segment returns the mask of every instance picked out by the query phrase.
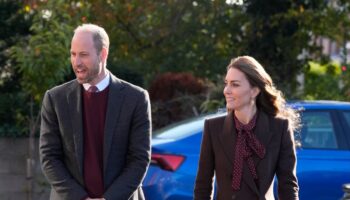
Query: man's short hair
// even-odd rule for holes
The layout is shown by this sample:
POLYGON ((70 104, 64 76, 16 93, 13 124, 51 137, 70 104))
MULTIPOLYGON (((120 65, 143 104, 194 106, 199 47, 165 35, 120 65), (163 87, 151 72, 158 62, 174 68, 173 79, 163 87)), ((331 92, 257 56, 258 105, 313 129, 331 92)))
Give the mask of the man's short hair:
POLYGON ((81 32, 87 32, 92 33, 94 44, 95 47, 97 51, 97 53, 99 53, 101 52, 103 47, 105 47, 108 51, 110 42, 109 41, 109 37, 104 28, 94 24, 83 24, 79 26, 74 30, 74 33, 81 32))

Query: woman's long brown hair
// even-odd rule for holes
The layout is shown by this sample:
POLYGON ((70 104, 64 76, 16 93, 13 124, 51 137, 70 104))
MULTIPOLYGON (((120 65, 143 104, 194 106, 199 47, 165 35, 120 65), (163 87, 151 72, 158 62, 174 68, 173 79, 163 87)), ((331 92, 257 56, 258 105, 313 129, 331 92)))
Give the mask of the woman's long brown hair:
POLYGON ((256 99, 256 104, 258 109, 260 109, 268 114, 275 116, 284 118, 289 120, 289 126, 293 131, 300 127, 300 118, 298 113, 294 110, 286 105, 286 102, 281 91, 277 89, 274 85, 272 80, 270 76, 259 62, 252 57, 248 56, 241 56, 231 60, 230 64, 228 65, 227 70, 234 68, 239 70, 244 73, 247 79, 252 87, 258 87, 260 90, 260 92, 256 99))

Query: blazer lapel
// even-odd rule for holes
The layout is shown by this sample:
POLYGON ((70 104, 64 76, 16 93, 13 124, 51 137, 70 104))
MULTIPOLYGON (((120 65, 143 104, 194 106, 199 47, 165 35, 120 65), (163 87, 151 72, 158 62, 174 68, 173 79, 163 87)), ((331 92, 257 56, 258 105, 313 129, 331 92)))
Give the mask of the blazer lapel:
MULTIPOLYGON (((254 132, 255 133, 258 140, 265 148, 265 150, 272 136, 269 125, 269 118, 267 114, 261 111, 260 111, 258 116, 256 126, 254 132)), ((257 165, 261 159, 256 155, 254 155, 255 166, 256 165, 257 167, 257 165)))
MULTIPOLYGON (((231 162, 232 166, 231 167, 233 170, 234 152, 235 144, 237 136, 236 129, 234 125, 233 112, 229 112, 225 119, 223 133, 220 138, 223 147, 227 157, 231 162)), ((268 117, 264 112, 259 112, 259 115, 257 119, 257 124, 254 132, 261 143, 266 147, 271 137, 269 130, 268 122, 268 117)), ((259 195, 259 191, 257 186, 252 176, 246 163, 244 161, 242 176, 242 181, 245 181, 253 191, 259 195)), ((261 159, 254 155, 253 158, 256 167, 261 159)))
POLYGON ((83 132, 82 111, 82 98, 81 91, 82 93, 81 87, 79 83, 75 82, 70 89, 67 94, 68 109, 71 117, 71 119, 73 134, 75 149, 76 158, 78 162, 79 172, 80 170, 81 175, 83 175, 82 171, 83 167, 83 132))
POLYGON ((225 154, 227 158, 230 162, 231 163, 231 167, 233 170, 234 151, 234 149, 236 138, 237 133, 236 132, 233 121, 233 112, 228 112, 225 118, 224 123, 223 132, 219 137, 222 144, 222 146, 224 149, 225 154))
POLYGON ((122 94, 122 90, 123 86, 121 81, 110 73, 111 77, 110 81, 108 98, 107 109, 105 125, 104 132, 104 156, 103 160, 104 172, 105 172, 108 160, 108 158, 109 154, 115 127, 118 121, 119 117, 121 113, 121 109, 122 103, 124 99, 124 95, 122 94))
MULTIPOLYGON (((268 145, 270 144, 273 133, 271 130, 271 121, 266 113, 260 111, 258 116, 256 128, 254 132, 255 132, 257 138, 265 148, 267 150, 268 145)), ((259 178, 258 182, 259 184, 259 189, 262 190, 266 189, 265 187, 264 176, 266 168, 259 167, 260 162, 261 164, 261 159, 256 155, 254 155, 253 160, 254 158, 254 163, 256 167, 259 178)), ((268 156, 266 153, 264 157, 268 156)))
MULTIPOLYGON (((227 157, 230 161, 231 165, 229 168, 233 171, 233 167, 235 147, 237 135, 236 129, 234 125, 233 116, 234 116, 233 112, 228 112, 224 122, 223 134, 221 134, 220 141, 221 139, 222 146, 227 157)), ((246 164, 243 164, 242 181, 245 181, 253 191, 259 194, 259 192, 257 187, 249 171, 246 166, 246 164)))
MULTIPOLYGON (((256 126, 254 132, 254 133, 261 144, 266 148, 270 140, 272 135, 269 130, 269 121, 268 117, 264 112, 260 111, 258 115, 256 126)), ((256 184, 256 183, 253 178, 246 163, 244 164, 243 173, 243 179, 252 189, 254 191, 259 195, 260 195, 260 193, 256 184)), ((253 154, 253 161, 255 165, 257 171, 260 175, 258 183, 260 184, 261 180, 262 173, 259 173, 258 166, 261 160, 257 155, 253 154)), ((259 185, 259 188, 261 188, 261 185, 259 185)))
MULTIPOLYGON (((260 193, 252 175, 249 169, 246 161, 244 161, 243 164, 242 181, 242 182, 244 181, 251 189, 253 191, 260 196, 260 193)), ((253 153, 253 155, 252 157, 255 164, 256 167, 257 165, 256 166, 257 163, 255 162, 259 162, 255 159, 261 160, 257 157, 258 156, 253 153)), ((257 119, 257 125, 256 125, 254 133, 262 127, 258 127, 260 115, 260 113, 257 119)), ((260 138, 257 139, 260 141, 260 138)), ((262 129, 261 131, 263 131, 262 129)))

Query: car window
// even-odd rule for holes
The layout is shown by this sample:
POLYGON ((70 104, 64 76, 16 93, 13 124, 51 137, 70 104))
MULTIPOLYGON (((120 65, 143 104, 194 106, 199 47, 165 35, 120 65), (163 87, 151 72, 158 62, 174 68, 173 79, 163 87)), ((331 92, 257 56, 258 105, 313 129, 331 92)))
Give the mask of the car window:
POLYGON ((321 149, 337 149, 338 145, 336 139, 333 122, 331 116, 329 112, 321 111, 306 111, 302 113, 302 126, 300 135, 302 148, 321 149))
POLYGON ((350 125, 350 112, 344 112, 344 114, 346 121, 349 127, 350 125))
POLYGON ((202 130, 204 122, 204 118, 200 118, 190 121, 186 121, 184 122, 171 125, 157 131, 154 135, 155 138, 164 139, 178 139, 186 137, 199 132, 202 130))
POLYGON ((153 133, 153 137, 159 139, 179 139, 183 138, 202 132, 204 124, 205 119, 213 117, 217 117, 219 116, 226 115, 226 113, 221 111, 213 114, 212 113, 198 117, 191 118, 186 120, 171 124, 158 130, 153 133))

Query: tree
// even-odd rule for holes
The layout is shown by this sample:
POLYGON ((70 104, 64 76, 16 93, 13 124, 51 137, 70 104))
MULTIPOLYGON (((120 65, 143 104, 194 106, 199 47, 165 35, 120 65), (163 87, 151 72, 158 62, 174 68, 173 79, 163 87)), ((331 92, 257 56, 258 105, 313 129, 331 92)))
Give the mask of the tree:
POLYGON ((339 86, 339 80, 341 76, 341 70, 339 64, 334 63, 330 63, 323 65, 313 62, 309 62, 310 68, 306 69, 304 74, 305 76, 305 80, 304 93, 305 95, 303 99, 312 100, 323 99, 342 100, 346 100, 344 94, 340 91, 343 90, 339 86))
POLYGON ((88 6, 80 3, 69 2, 62 0, 56 1, 48 1, 35 4, 34 8, 29 8, 29 12, 34 12, 32 25, 30 26, 31 35, 18 42, 12 49, 12 57, 16 62, 16 66, 21 74, 21 78, 19 82, 22 88, 22 92, 28 96, 31 110, 30 111, 29 118, 36 116, 29 131, 33 133, 37 131, 38 113, 39 109, 37 107, 40 103, 45 92, 49 88, 63 81, 66 76, 71 73, 69 57, 70 41, 73 31, 76 26, 87 13, 88 6))
POLYGON ((1 0, 0 3, 0 74, 0 122, 0 135, 17 135, 16 133, 22 131, 17 127, 15 126, 16 122, 16 112, 12 112, 15 110, 24 109, 21 105, 22 98, 23 96, 16 91, 20 91, 20 86, 16 83, 20 80, 20 75, 14 67, 14 62, 10 58, 10 48, 21 38, 29 34, 29 28, 31 20, 30 16, 26 16, 23 10, 21 1, 1 0))
POLYGON ((103 25, 110 34, 111 42, 111 48, 108 63, 109 68, 113 71, 117 68, 127 68, 137 72, 145 78, 145 86, 147 87, 153 78, 157 75, 166 72, 190 72, 197 76, 208 78, 216 78, 217 74, 223 74, 230 58, 241 48, 237 43, 242 39, 240 36, 242 31, 240 25, 241 18, 244 18, 242 11, 238 6, 229 6, 223 1, 191 1, 161 0, 150 1, 132 0, 134 1, 110 2, 107 4, 103 1, 93 1, 92 13, 90 21, 99 24, 103 25))
MULTIPOLYGON (((216 85, 220 86, 228 64, 231 58, 240 55, 251 55, 258 59, 271 75, 278 87, 283 90, 288 98, 295 98, 302 97, 296 91, 297 85, 296 76, 308 67, 308 61, 312 59, 324 64, 330 60, 322 54, 320 46, 314 42, 316 37, 328 37, 343 44, 350 32, 347 14, 349 10, 349 3, 344 0, 327 1, 319 0, 310 1, 276 0, 263 1, 253 0, 246 0, 243 5, 229 4, 222 0, 204 0, 190 1, 164 0, 144 1, 140 0, 122 1, 64 1, 60 0, 56 2, 42 1, 36 5, 38 17, 32 27, 32 39, 27 38, 28 43, 24 45, 17 45, 16 61, 20 63, 19 72, 26 75, 19 79, 25 91, 31 94, 37 106, 45 90, 66 78, 74 77, 69 67, 68 55, 69 41, 73 25, 83 22, 95 23, 104 27, 109 34, 111 42, 108 63, 108 68, 119 77, 147 88, 156 76, 165 72, 191 72, 194 76, 207 79, 216 85), (43 7, 51 4, 62 5, 50 10, 43 7), (52 67, 57 66, 57 59, 64 67, 52 67), (330 6, 330 2, 335 3, 339 6, 330 6), (51 45, 57 47, 52 50, 51 45), (54 32, 47 30, 51 28, 54 32)), ((26 114, 21 114, 18 118, 25 119, 26 114)))
MULTIPOLYGON (((92 16, 87 20, 104 26, 110 34, 111 42, 111 49, 108 64, 110 70, 118 75, 125 69, 135 74, 133 77, 143 77, 145 83, 141 85, 147 88, 157 75, 167 72, 190 72, 197 77, 206 78, 220 88, 225 69, 231 58, 241 55, 251 55, 261 62, 273 79, 279 89, 283 91, 287 98, 302 98, 304 94, 298 92, 296 76, 303 73, 308 67, 308 61, 315 60, 323 64, 328 63, 328 56, 323 55, 321 46, 315 42, 315 38, 332 36, 334 38, 341 36, 334 28, 334 24, 347 27, 345 14, 341 15, 337 14, 339 8, 330 4, 336 2, 342 7, 346 5, 346 1, 330 1, 316 0, 312 1, 274 0, 265 1, 253 0, 247 0, 241 5, 229 4, 222 0, 208 1, 204 0, 194 1, 158 0, 145 2, 140 0, 110 2, 98 1, 89 1, 94 5, 91 10, 92 16)), ((211 100, 219 102, 219 98, 211 100)))
POLYGON ((251 55, 261 62, 273 79, 277 86, 285 92, 287 96, 293 97, 295 93, 297 84, 296 81, 296 76, 305 65, 305 58, 300 59, 299 57, 303 52, 304 49, 308 50, 308 42, 311 37, 307 31, 312 31, 305 28, 302 22, 306 12, 309 8, 305 4, 306 1, 293 1, 289 0, 285 1, 277 0, 271 0, 268 2, 256 0, 246 1, 246 7, 249 18, 245 26, 246 30, 246 52, 251 55))
POLYGON ((33 5, 26 10, 34 12, 32 24, 30 28, 32 34, 28 37, 24 38, 12 47, 12 56, 21 75, 20 83, 21 87, 21 92, 28 100, 27 106, 30 111, 23 113, 17 113, 23 115, 24 123, 28 124, 29 147, 28 164, 29 162, 27 179, 29 180, 28 186, 28 199, 32 199, 33 183, 33 169, 34 161, 33 157, 34 151, 34 137, 38 130, 40 119, 40 104, 43 96, 46 90, 63 81, 70 72, 69 56, 70 42, 74 27, 81 21, 87 12, 88 5, 83 3, 69 2, 62 0, 55 1, 43 1, 33 5))

